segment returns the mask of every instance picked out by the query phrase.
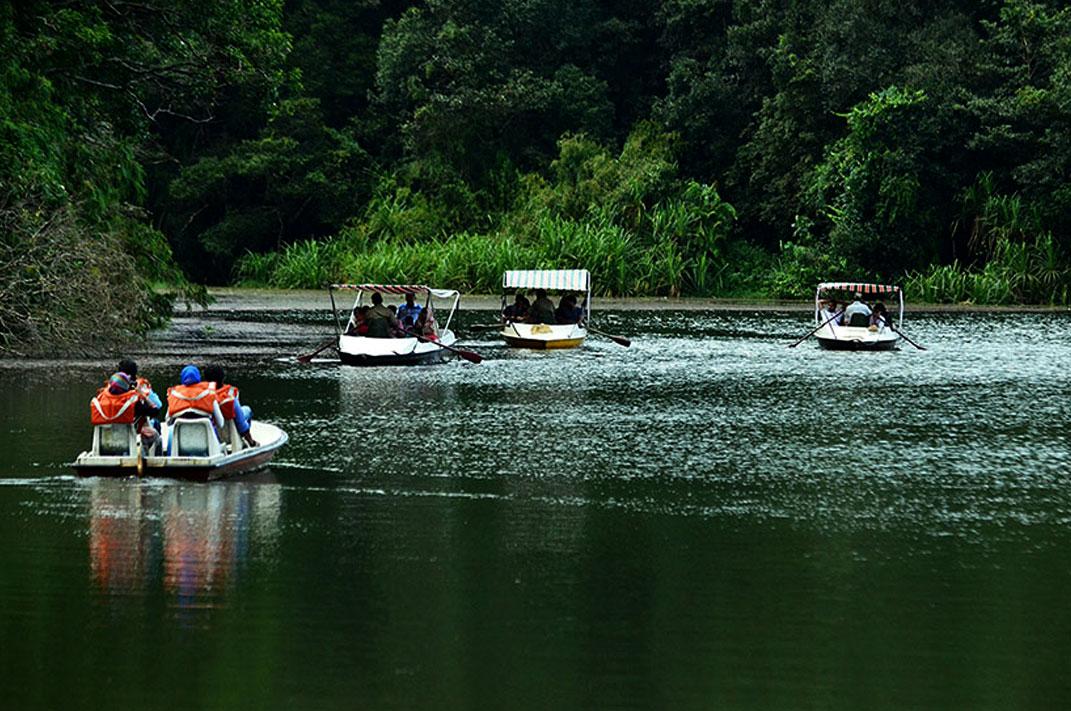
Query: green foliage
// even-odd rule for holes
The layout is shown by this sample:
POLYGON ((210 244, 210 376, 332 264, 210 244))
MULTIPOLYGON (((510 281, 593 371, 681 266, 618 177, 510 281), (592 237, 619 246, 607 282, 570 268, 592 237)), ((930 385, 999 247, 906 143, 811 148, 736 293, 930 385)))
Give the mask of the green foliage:
POLYGON ((362 220, 322 247, 314 242, 290 246, 273 261, 249 255, 240 262, 243 276, 279 286, 315 287, 327 280, 424 281, 489 292, 497 290, 503 271, 522 267, 541 268, 585 267, 592 271, 597 291, 607 294, 708 294, 728 288, 729 271, 724 246, 736 215, 731 207, 722 200, 714 187, 689 180, 680 182, 672 152, 673 138, 644 123, 631 137, 618 155, 583 135, 563 137, 549 181, 537 175, 524 176, 520 195, 498 231, 431 234, 430 226, 441 225, 428 217, 438 214, 437 203, 418 193, 399 188, 379 193, 362 220))
POLYGON ((597 287, 613 294, 802 295, 821 279, 909 279, 934 298, 996 302, 1063 301, 1071 240, 1071 10, 1054 0, 802 0, 661 0, 657 3, 532 0, 495 2, 292 0, 238 0, 156 3, 0 1, 0 206, 17 234, 62 211, 68 232, 127 254, 140 284, 183 281, 175 262, 198 284, 229 280, 313 288, 330 279, 415 280, 495 291, 502 269, 583 265, 595 271, 597 287))
POLYGON ((1001 242, 992 258, 980 269, 971 270, 964 267, 957 261, 949 265, 934 265, 924 272, 912 273, 907 280, 907 288, 924 301, 987 304, 1071 304, 1071 270, 1068 266, 1067 255, 1060 254, 1051 235, 1044 235, 1031 244, 1021 243, 1001 242))

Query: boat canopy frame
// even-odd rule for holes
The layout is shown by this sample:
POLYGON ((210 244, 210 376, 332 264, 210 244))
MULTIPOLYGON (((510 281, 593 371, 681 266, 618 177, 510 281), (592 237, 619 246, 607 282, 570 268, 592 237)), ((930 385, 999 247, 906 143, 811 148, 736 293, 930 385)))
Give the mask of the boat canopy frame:
POLYGON ((510 270, 503 273, 502 288, 502 309, 503 313, 507 305, 507 292, 511 289, 541 289, 558 292, 578 292, 584 294, 583 308, 586 322, 591 321, 591 275, 587 269, 563 269, 561 270, 510 270))
POLYGON ((816 323, 821 323, 820 310, 820 303, 824 293, 832 291, 842 291, 876 296, 881 295, 894 294, 898 297, 899 307, 897 329, 901 329, 903 320, 905 306, 903 292, 901 286, 869 283, 847 282, 823 282, 818 284, 815 296, 815 315, 816 323))
POLYGON ((451 309, 446 322, 442 328, 442 333, 447 331, 458 308, 460 297, 460 291, 449 289, 439 289, 419 284, 402 284, 398 285, 384 284, 355 284, 342 283, 328 285, 328 289, 335 321, 337 336, 343 333, 334 296, 334 291, 358 291, 357 297, 351 311, 347 327, 353 318, 352 312, 359 307, 365 293, 375 293, 399 295, 406 295, 410 294, 424 296, 424 308, 430 308, 432 297, 447 299, 452 299, 451 309))

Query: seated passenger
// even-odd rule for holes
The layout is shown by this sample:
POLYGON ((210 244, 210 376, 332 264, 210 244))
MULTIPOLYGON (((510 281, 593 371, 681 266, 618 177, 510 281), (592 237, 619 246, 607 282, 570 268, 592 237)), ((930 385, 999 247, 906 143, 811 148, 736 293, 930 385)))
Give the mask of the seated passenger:
POLYGON ((377 292, 371 296, 372 305, 367 314, 368 330, 368 336, 374 338, 389 338, 391 334, 391 329, 400 327, 399 322, 392 312, 383 305, 382 295, 377 292))
POLYGON ((203 382, 198 368, 192 364, 184 367, 180 376, 181 384, 169 388, 167 392, 168 411, 167 415, 169 421, 186 412, 194 412, 211 417, 218 433, 225 423, 216 396, 215 386, 211 381, 203 382))
POLYGON ((369 308, 366 304, 355 308, 352 315, 352 319, 344 333, 348 336, 367 336, 369 328, 367 317, 369 308))
POLYGON ((410 329, 416 324, 417 318, 423 309, 421 305, 415 303, 415 295, 408 292, 405 296, 405 303, 397 308, 397 318, 401 323, 403 328, 410 329))
POLYGON ((133 390, 137 392, 140 401, 143 405, 142 412, 155 412, 155 414, 144 416, 139 416, 135 424, 135 428, 141 438, 142 445, 146 453, 150 451, 159 439, 160 428, 159 419, 162 408, 162 402, 157 394, 153 390, 151 383, 148 379, 138 376, 138 365, 133 359, 125 358, 118 362, 118 371, 128 374, 133 384, 133 390))
POLYGON ((238 387, 224 383, 224 369, 218 365, 210 365, 205 368, 203 376, 205 381, 214 383, 216 394, 216 400, 224 420, 233 420, 239 434, 248 447, 253 447, 259 446, 251 434, 251 408, 240 404, 238 387))
POLYGON ((853 302, 847 306, 842 317, 842 324, 854 327, 860 326, 865 328, 869 326, 872 312, 869 306, 862 302, 862 293, 855 293, 853 302))
POLYGON ((412 331, 424 339, 431 341, 438 341, 439 337, 437 331, 435 319, 430 309, 425 309, 418 315, 416 323, 412 331))
POLYGON ((390 337, 394 338, 405 337, 409 334, 406 332, 413 327, 409 326, 397 318, 398 307, 392 304, 386 307, 395 317, 395 320, 390 327, 390 337))
POLYGON ((134 380, 125 372, 115 372, 91 400, 91 424, 96 425, 125 424, 134 425, 139 418, 147 418, 158 417, 160 413, 159 407, 154 407, 142 398, 134 387, 134 380))
POLYGON ((535 293, 536 300, 532 305, 528 315, 527 322, 535 324, 556 324, 555 308, 552 301, 548 298, 546 290, 538 289, 535 293))
POLYGON ((556 322, 559 324, 575 324, 580 322, 583 314, 582 308, 578 306, 576 296, 572 294, 566 294, 561 299, 558 307, 555 312, 556 322))
POLYGON ((838 310, 838 302, 834 299, 820 301, 820 309, 819 313, 820 323, 832 322, 833 324, 840 325, 842 321, 843 313, 838 310))
POLYGON ((871 325, 877 329, 886 328, 891 328, 892 324, 885 305, 880 301, 875 303, 872 315, 871 316, 871 325))
POLYGON ((530 306, 530 302, 522 293, 518 291, 515 296, 515 300, 513 304, 507 306, 503 312, 503 319, 507 322, 523 322, 528 317, 530 306))

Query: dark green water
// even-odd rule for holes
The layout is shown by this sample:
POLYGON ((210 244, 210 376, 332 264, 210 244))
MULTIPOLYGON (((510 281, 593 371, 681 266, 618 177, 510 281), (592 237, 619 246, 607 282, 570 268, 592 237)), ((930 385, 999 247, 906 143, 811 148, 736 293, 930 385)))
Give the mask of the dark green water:
POLYGON ((813 343, 785 348, 808 325, 805 314, 635 312, 610 314, 602 324, 635 339, 628 351, 603 340, 574 353, 519 353, 473 339, 484 364, 363 370, 275 361, 321 340, 316 315, 238 314, 180 321, 139 355, 143 370, 162 391, 181 366, 172 349, 225 361, 256 416, 287 429, 291 441, 270 473, 205 485, 158 481, 76 480, 63 466, 89 444, 87 402, 108 366, 64 363, 0 369, 0 691, 6 708, 673 708, 1059 708, 1071 703, 1071 445, 1071 319, 1070 315, 915 315, 908 332, 931 350, 877 354, 821 353, 813 343))

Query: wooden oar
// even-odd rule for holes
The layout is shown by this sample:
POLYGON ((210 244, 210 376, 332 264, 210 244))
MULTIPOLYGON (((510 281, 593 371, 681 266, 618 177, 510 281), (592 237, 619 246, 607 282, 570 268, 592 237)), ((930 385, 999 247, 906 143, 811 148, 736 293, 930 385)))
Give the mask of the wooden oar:
POLYGON ((623 336, 615 335, 603 332, 591 326, 587 326, 587 330, 607 338, 612 341, 626 348, 631 346, 631 341, 623 336))
POLYGON ((480 355, 474 352, 462 349, 456 348, 418 334, 412 331, 404 330, 404 332, 420 341, 433 343, 438 346, 455 353, 466 360, 475 364, 481 363, 483 359, 480 355))
POLYGON ((296 360, 301 363, 308 363, 317 355, 331 346, 337 343, 337 338, 331 338, 320 346, 315 350, 306 354, 296 356, 296 360))
POLYGON ((903 338, 910 344, 918 349, 924 351, 928 350, 914 341, 901 331, 896 328, 887 320, 879 317, 882 322, 891 330, 903 338))
POLYGON ((823 327, 842 315, 841 313, 837 313, 818 326, 798 340, 787 347, 794 348, 811 336, 823 327))

